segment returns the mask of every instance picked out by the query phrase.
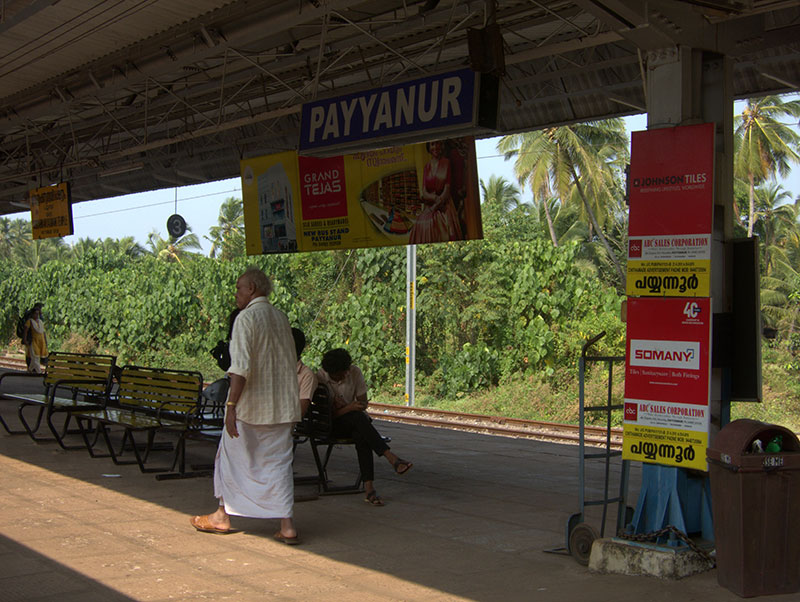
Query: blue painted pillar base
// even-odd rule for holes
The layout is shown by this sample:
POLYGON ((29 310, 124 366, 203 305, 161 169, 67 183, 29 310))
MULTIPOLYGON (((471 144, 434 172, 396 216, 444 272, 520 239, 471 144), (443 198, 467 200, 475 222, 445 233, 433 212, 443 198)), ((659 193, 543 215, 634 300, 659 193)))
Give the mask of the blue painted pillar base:
POLYGON ((691 473, 686 469, 643 463, 642 485, 632 524, 634 534, 650 533, 671 525, 688 535, 700 534, 703 540, 714 541, 709 480, 707 475, 691 473))

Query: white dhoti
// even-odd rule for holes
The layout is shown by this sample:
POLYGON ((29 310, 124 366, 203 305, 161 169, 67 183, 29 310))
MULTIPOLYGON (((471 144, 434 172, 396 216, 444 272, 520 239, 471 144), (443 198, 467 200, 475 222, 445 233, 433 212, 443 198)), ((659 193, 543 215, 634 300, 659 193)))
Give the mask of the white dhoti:
POLYGON ((293 455, 292 432, 293 424, 289 423, 273 425, 252 425, 236 420, 239 438, 231 438, 224 429, 216 456, 214 475, 214 493, 217 498, 222 498, 226 512, 230 515, 259 518, 292 518, 294 500, 292 463, 293 455))

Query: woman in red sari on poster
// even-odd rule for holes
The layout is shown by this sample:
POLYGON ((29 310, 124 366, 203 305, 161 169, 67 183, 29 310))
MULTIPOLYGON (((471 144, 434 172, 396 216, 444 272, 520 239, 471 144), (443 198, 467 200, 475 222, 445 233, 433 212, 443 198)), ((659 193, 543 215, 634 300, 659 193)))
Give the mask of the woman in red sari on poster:
POLYGON ((431 156, 430 161, 424 166, 422 188, 419 196, 425 207, 417 218, 409 236, 409 244, 462 240, 462 234, 457 214, 452 200, 450 186, 451 168, 449 159, 443 156, 443 145, 441 141, 433 141, 425 144, 431 156))

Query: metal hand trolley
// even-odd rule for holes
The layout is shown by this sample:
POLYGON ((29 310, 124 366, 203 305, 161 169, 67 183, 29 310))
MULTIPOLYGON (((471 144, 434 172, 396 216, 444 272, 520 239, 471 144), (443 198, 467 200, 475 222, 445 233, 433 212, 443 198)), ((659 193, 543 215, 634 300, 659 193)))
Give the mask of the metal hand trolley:
POLYGON ((581 564, 588 565, 593 541, 598 538, 597 530, 585 521, 585 509, 590 506, 602 506, 602 516, 599 534, 600 538, 605 535, 605 525, 609 506, 617 503, 617 516, 616 533, 620 532, 632 519, 634 510, 625 504, 629 481, 629 460, 622 461, 618 496, 609 498, 611 458, 621 457, 622 451, 611 449, 611 427, 612 411, 622 409, 624 404, 612 404, 612 391, 613 369, 615 362, 624 364, 625 356, 588 356, 589 349, 606 334, 605 331, 587 341, 583 346, 579 366, 579 511, 570 516, 566 525, 566 550, 581 564), (602 362, 607 365, 607 397, 604 405, 585 406, 585 374, 587 363, 602 362), (590 448, 597 451, 586 452, 585 427, 586 413, 605 413, 606 419, 605 445, 598 448, 590 448), (603 495, 602 499, 586 500, 586 460, 603 459, 605 472, 603 495))

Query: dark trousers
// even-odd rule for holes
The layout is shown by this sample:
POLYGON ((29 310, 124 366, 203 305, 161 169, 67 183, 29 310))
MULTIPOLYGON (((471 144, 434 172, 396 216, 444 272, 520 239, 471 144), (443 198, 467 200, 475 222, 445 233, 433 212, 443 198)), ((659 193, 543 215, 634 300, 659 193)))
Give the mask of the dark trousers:
POLYGON ((371 418, 364 411, 354 411, 335 418, 333 424, 333 434, 338 437, 346 437, 354 439, 360 471, 363 481, 374 481, 374 462, 372 456, 372 452, 379 456, 383 455, 389 448, 372 424, 371 418))

